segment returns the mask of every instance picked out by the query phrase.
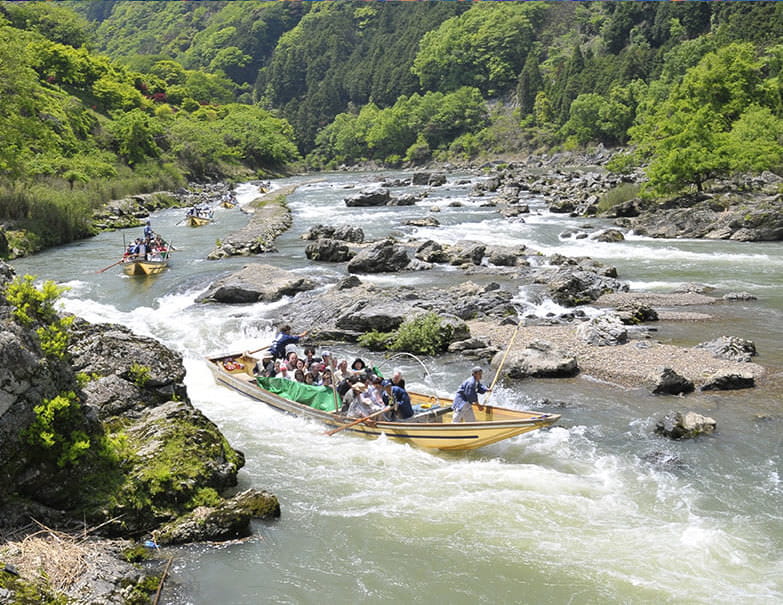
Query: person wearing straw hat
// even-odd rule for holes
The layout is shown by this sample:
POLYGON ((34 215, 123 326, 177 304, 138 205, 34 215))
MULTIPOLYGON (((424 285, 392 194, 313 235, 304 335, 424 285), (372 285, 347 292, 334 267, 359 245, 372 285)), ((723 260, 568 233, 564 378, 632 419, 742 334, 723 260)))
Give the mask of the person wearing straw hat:
POLYGON ((477 404, 479 409, 483 411, 483 407, 478 402, 478 395, 492 391, 481 383, 483 372, 481 367, 475 366, 471 372, 471 377, 464 381, 460 386, 453 400, 452 408, 454 412, 452 423, 467 422, 475 422, 475 417, 472 404, 477 404))
POLYGON ((351 389, 344 399, 350 402, 348 407, 347 416, 355 418, 362 418, 370 415, 379 409, 366 393, 367 387, 363 382, 357 382, 352 385, 351 389))

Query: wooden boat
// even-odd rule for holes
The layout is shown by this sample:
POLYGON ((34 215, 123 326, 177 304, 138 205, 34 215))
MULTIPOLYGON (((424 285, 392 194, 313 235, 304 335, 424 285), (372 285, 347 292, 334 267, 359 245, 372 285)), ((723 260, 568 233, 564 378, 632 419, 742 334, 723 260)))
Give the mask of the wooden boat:
POLYGON ((223 208, 228 209, 232 209, 236 207, 238 203, 238 202, 230 200, 225 200, 220 203, 220 204, 223 208))
POLYGON ((217 383, 235 390, 247 396, 262 402, 279 411, 318 421, 333 429, 339 429, 369 437, 377 437, 384 435, 389 439, 423 448, 443 450, 470 450, 552 425, 559 419, 560 415, 527 411, 523 411, 493 406, 484 406, 482 411, 474 404, 475 422, 463 423, 453 423, 452 400, 409 392, 414 410, 414 416, 403 421, 391 421, 381 420, 356 423, 357 419, 345 416, 334 410, 326 411, 288 399, 262 387, 253 373, 257 360, 242 354, 208 357, 207 361, 217 383))
POLYGON ((168 267, 168 260, 167 256, 160 260, 130 259, 123 262, 123 270, 127 275, 134 276, 142 276, 159 274, 168 267))
POLYGON ((208 224, 212 221, 212 217, 193 215, 188 215, 185 220, 187 225, 194 227, 203 226, 208 224))

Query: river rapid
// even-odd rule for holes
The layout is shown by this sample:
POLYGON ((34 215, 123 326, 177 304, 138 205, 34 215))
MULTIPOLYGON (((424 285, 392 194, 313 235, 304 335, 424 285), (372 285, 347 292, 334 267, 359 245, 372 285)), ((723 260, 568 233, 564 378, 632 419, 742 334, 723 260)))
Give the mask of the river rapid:
MULTIPOLYGON (((312 175, 272 181, 275 188, 299 184, 289 199, 295 226, 277 240, 279 252, 252 259, 204 260, 216 241, 245 224, 247 216, 238 210, 216 209, 216 223, 195 229, 180 224, 184 210, 165 210, 152 215, 152 226, 177 248, 170 270, 153 278, 128 278, 116 267, 97 273, 119 257, 124 242, 142 234, 140 229, 105 234, 11 263, 18 272, 68 285, 63 307, 91 321, 119 323, 158 339, 184 355, 189 397, 248 458, 239 486, 264 488, 279 496, 283 516, 276 522, 256 524, 253 538, 240 542, 165 549, 175 559, 160 602, 235 605, 254 603, 673 603, 780 604, 783 600, 783 490, 781 486, 783 361, 783 244, 629 238, 616 244, 560 237, 563 232, 602 221, 549 214, 543 200, 530 196, 531 213, 524 222, 507 220, 469 194, 471 185, 454 176, 413 207, 346 208, 341 199, 380 176, 410 176, 393 173, 312 175), (560 424, 469 453, 431 453, 383 440, 370 441, 344 434, 327 437, 320 426, 280 414, 213 383, 202 356, 210 353, 258 348, 271 339, 277 311, 296 302, 226 306, 193 303, 213 279, 253 261, 274 264, 331 284, 344 274, 344 266, 308 262, 300 236, 311 224, 360 225, 367 239, 408 235, 449 243, 465 239, 495 244, 527 245, 542 252, 591 257, 615 266, 631 289, 668 292, 686 281, 714 286, 716 295, 746 290, 759 299, 686 309, 712 314, 715 319, 698 322, 659 322, 655 339, 688 347, 726 334, 752 339, 760 354, 754 359, 769 369, 768 380, 752 390, 656 398, 643 389, 622 389, 581 376, 565 380, 531 380, 502 384, 493 395, 494 404, 562 413, 560 424), (672 409, 697 411, 717 419, 718 431, 712 436, 677 443, 654 435, 655 422, 672 409), (426 216, 432 206, 440 206, 440 228, 404 227, 405 219, 426 216)), ((451 395, 474 363, 454 356, 425 360, 428 372, 410 359, 391 362, 362 353, 386 370, 400 365, 411 388, 451 395)), ((485 280, 453 269, 360 277, 381 285, 452 285, 466 279, 485 280)), ((520 288, 517 301, 523 315, 558 310, 533 289, 520 288)), ((252 184, 236 189, 242 205, 259 195, 252 184)), ((347 347, 329 347, 341 357, 355 353, 347 347)))

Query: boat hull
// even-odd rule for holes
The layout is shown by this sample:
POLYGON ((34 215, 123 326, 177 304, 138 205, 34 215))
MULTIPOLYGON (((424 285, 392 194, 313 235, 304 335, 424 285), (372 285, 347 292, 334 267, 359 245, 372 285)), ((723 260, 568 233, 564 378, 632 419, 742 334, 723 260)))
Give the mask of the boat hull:
POLYGON ((202 226, 206 225, 210 223, 212 219, 203 217, 195 216, 186 216, 186 225, 194 227, 202 226))
POLYGON ((256 359, 236 355, 206 358, 217 383, 228 387, 282 412, 318 421, 333 429, 339 429, 367 437, 379 437, 384 434, 388 439, 426 449, 449 450, 470 450, 552 425, 560 419, 559 415, 517 410, 485 405, 481 410, 474 404, 475 422, 461 423, 452 423, 451 400, 410 392, 412 403, 418 408, 431 410, 415 415, 416 421, 387 421, 367 422, 349 426, 355 419, 332 412, 323 411, 292 401, 261 388, 252 373, 256 359), (222 361, 230 360, 239 364, 242 368, 227 370, 222 361))
POLYGON ((159 274, 165 270, 168 266, 168 261, 159 261, 133 260, 123 263, 123 270, 125 274, 132 276, 142 276, 159 274))

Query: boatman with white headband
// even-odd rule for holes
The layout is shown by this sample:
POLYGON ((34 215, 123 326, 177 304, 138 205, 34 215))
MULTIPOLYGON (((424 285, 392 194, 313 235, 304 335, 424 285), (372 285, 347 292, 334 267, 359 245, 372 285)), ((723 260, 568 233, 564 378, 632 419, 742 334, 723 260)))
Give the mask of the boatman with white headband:
POLYGON ((481 367, 477 366, 472 369, 472 375, 461 384, 454 397, 452 409, 454 410, 452 423, 467 422, 474 422, 476 421, 472 406, 474 402, 478 405, 479 410, 483 410, 483 406, 478 403, 478 395, 485 393, 490 392, 490 389, 481 383, 483 372, 481 367))

